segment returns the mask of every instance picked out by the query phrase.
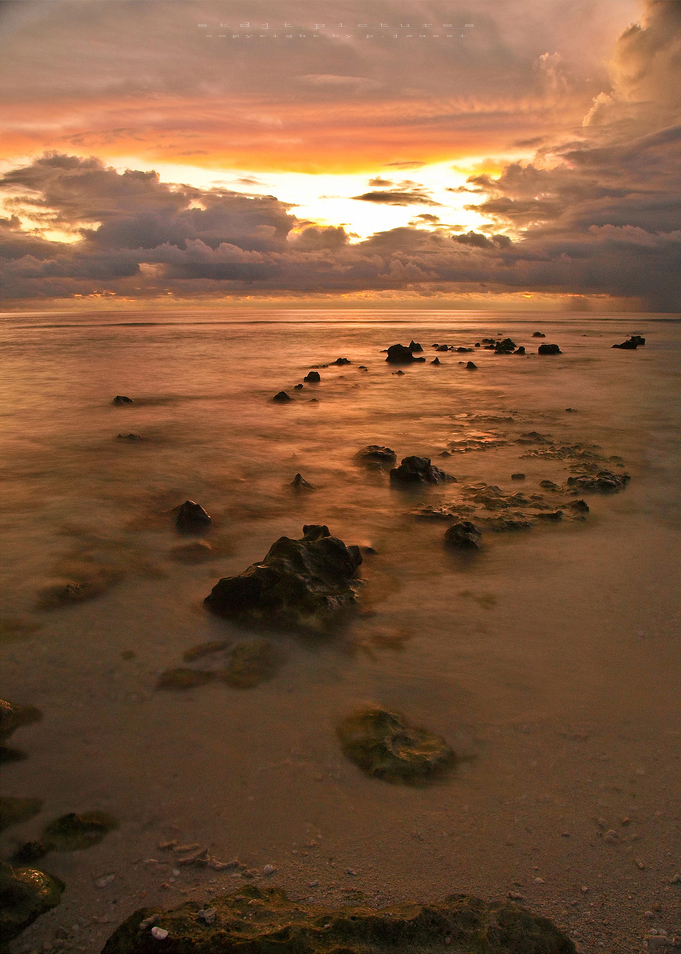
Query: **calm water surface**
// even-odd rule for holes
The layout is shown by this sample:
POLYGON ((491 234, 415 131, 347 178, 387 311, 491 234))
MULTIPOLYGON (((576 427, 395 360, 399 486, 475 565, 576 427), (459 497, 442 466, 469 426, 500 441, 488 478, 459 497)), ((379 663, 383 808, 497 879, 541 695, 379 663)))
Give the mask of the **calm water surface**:
MULTIPOLYGON (((169 315, 13 315, 2 317, 3 589, 2 696, 41 707, 45 720, 13 737, 30 755, 5 770, 4 793, 45 799, 39 817, 4 834, 5 856, 60 812, 103 808, 120 818, 122 827, 94 849, 52 859, 50 869, 67 881, 72 909, 109 913, 112 923, 142 903, 169 903, 191 888, 193 872, 159 893, 162 876, 141 864, 168 835, 211 844, 215 856, 278 866, 280 883, 303 897, 314 879, 327 900, 346 885, 345 867, 359 871, 351 883, 374 898, 439 897, 455 889, 502 897, 518 881, 529 902, 568 927, 576 923, 570 892, 585 883, 636 918, 649 882, 667 877, 679 853, 678 817, 681 659, 679 588, 681 449, 680 324, 641 316, 604 321, 536 315, 526 320, 436 312, 404 313, 206 313, 186 311, 169 315), (278 633, 287 662, 273 681, 242 692, 215 683, 181 694, 154 691, 159 672, 182 664, 183 651, 206 640, 246 634, 203 611, 202 601, 219 577, 239 572, 262 557, 279 535, 300 536, 304 523, 324 523, 348 544, 371 545, 362 568, 361 613, 343 634, 313 642, 278 633), (543 493, 539 481, 566 482, 572 461, 528 456, 516 438, 532 430, 563 444, 598 445, 609 469, 625 468, 632 481, 621 494, 588 497, 590 515, 517 533, 486 534, 486 547, 471 560, 444 550, 445 523, 415 519, 414 508, 462 502, 466 486, 485 481, 507 492, 543 493), (363 777, 340 753, 334 730, 339 718, 367 699, 400 709, 448 739, 465 757, 454 778, 426 790, 391 786, 363 777), (459 481, 408 495, 353 462, 355 452, 368 442, 389 445, 399 456, 427 455, 459 481), (178 534, 167 511, 187 498, 199 501, 213 517, 213 559, 195 566, 177 562, 178 534), (47 610, 36 606, 49 585, 95 578, 103 581, 101 595, 83 604, 47 610), (501 334, 527 347, 527 357, 446 353, 431 367, 434 342, 470 347, 484 336, 501 334), (634 866, 635 844, 607 854, 598 835, 598 818, 610 827, 632 816, 645 843, 645 871, 634 866), (397 376, 380 350, 415 337, 428 359, 397 376), (309 369, 339 357, 352 363, 320 369, 322 384, 292 391, 309 369), (484 450, 440 456, 456 440, 507 441, 484 450), (560 345, 563 356, 539 357, 534 329, 560 345), (631 352, 610 347, 635 332, 647 336, 647 346, 631 352), (316 488, 297 496, 288 485, 298 471, 316 488), (118 878, 106 893, 93 887, 92 879, 111 870, 118 878), (282 388, 296 397, 285 407, 269 401, 282 388), (111 406, 116 393, 134 398, 130 407, 111 406), (117 434, 139 433, 143 441, 117 440, 117 434), (472 358, 479 367, 470 373, 458 362, 472 358), (509 477, 517 470, 527 474, 521 487, 509 477)), ((612 917, 600 930, 605 943, 622 943, 633 922, 612 917)), ((84 948, 97 950, 108 929, 93 927, 84 948)))

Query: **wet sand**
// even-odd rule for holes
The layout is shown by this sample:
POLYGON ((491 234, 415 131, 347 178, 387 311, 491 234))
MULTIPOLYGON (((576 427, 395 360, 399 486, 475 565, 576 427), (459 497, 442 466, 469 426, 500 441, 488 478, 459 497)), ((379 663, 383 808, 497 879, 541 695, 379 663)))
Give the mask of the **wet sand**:
POLYGON ((640 952, 651 930, 681 934, 680 764, 679 437, 678 324, 649 321, 483 322, 417 316, 409 325, 337 317, 331 324, 193 326, 189 322, 134 329, 95 322, 74 328, 7 326, 6 538, 12 545, 6 571, 4 616, 22 622, 2 644, 3 696, 43 709, 43 722, 17 730, 10 742, 29 756, 3 768, 3 794, 45 799, 39 816, 2 833, 2 858, 65 811, 103 810, 120 818, 120 828, 88 851, 48 854, 43 865, 66 882, 63 902, 11 944, 16 954, 49 944, 90 954, 133 909, 233 889, 244 883, 244 872, 176 864, 179 856, 159 843, 198 844, 223 863, 238 859, 257 880, 321 902, 437 900, 453 892, 512 898, 559 924, 585 951, 640 952), (158 677, 196 643, 248 635, 237 626, 206 614, 201 602, 217 580, 259 560, 281 533, 296 537, 309 522, 326 523, 345 543, 372 544, 363 561, 362 614, 344 632, 326 641, 276 634, 287 661, 275 678, 247 691, 212 683, 181 694, 154 690, 158 677), (589 516, 513 533, 484 534, 485 548, 471 560, 443 548, 445 522, 416 520, 414 508, 466 502, 463 489, 481 483, 549 497, 540 480, 564 484, 574 461, 533 456, 516 440, 533 429, 561 445, 598 445, 605 460, 618 457, 632 482, 617 495, 588 495, 589 516), (334 727, 364 700, 399 709, 444 737, 463 758, 452 778, 419 789, 368 778, 342 756, 334 727), (400 457, 421 453, 458 478, 456 484, 407 495, 353 463, 354 452, 367 443, 388 444, 400 457), (215 559, 191 565, 172 558, 181 538, 164 512, 188 497, 200 501, 215 519, 208 536, 215 559), (433 341, 465 346, 502 331, 536 353, 535 328, 562 345, 562 357, 440 353, 442 367, 431 367, 433 341), (105 580, 100 595, 76 605, 38 611, 38 593, 79 574, 105 580), (379 350, 413 337, 423 343, 427 363, 396 377, 379 350), (321 385, 291 390, 311 367, 342 355, 353 364, 320 370, 321 385), (439 456, 463 439, 502 442, 483 450, 439 456), (647 335, 646 347, 630 354, 610 348, 633 332, 647 335), (295 496, 288 485, 298 471, 315 486, 313 494, 295 496), (273 407, 268 399, 283 387, 297 398, 293 406, 273 407), (134 408, 112 408, 114 394, 131 394, 134 408), (116 441, 120 433, 140 432, 143 442, 116 441), (480 370, 466 373, 457 362, 471 357, 480 370), (519 469, 527 474, 522 486, 509 479, 519 469))

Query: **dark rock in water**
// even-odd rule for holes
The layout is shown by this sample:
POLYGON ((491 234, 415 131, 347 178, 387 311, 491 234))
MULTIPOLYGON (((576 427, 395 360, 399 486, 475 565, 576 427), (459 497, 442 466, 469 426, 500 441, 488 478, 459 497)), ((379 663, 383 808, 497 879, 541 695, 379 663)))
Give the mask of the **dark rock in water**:
POLYGON ((367 372, 368 370, 369 369, 365 366, 358 366, 358 370, 363 372, 367 372))
POLYGON ((476 342, 474 346, 475 348, 479 348, 481 347, 481 343, 480 342, 476 342))
POLYGON ((506 338, 495 343, 495 354, 510 354, 514 352, 517 346, 515 342, 510 338, 506 338))
POLYGON ((566 412, 575 413, 576 411, 577 410, 571 407, 569 407, 565 409, 566 412))
POLYGON ((432 464, 429 458, 414 456, 403 458, 399 467, 390 470, 390 478, 393 482, 409 484, 420 483, 437 483, 445 481, 455 481, 456 478, 444 472, 432 464))
POLYGON ((520 346, 512 353, 520 355, 525 355, 526 351, 524 346, 520 346))
POLYGON ((437 366, 441 365, 440 359, 436 357, 430 362, 432 366, 433 365, 437 365, 437 366))
POLYGON ((481 545, 481 534, 477 527, 470 521, 460 521, 452 526, 445 532, 444 539, 447 545, 465 549, 479 549, 481 545))
POLYGON ((108 832, 118 828, 118 821, 112 816, 102 812, 87 812, 79 815, 75 813, 69 813, 56 819, 45 828, 41 839, 48 849, 63 852, 82 850, 100 842, 108 832))
POLYGON ((271 680, 279 670, 283 662, 283 654, 281 649, 276 643, 263 639, 252 639, 237 643, 232 650, 227 668, 219 673, 219 677, 234 688, 251 688, 263 682, 271 680))
POLYGON ((638 335, 634 335, 629 339, 634 342, 639 346, 645 346, 646 342, 645 337, 638 335))
POLYGON ((412 353, 416 353, 423 352, 423 348, 420 343, 416 342, 412 339, 409 345, 409 349, 412 353))
POLYGON ((552 521, 556 522, 561 520, 563 516, 563 510, 557 510, 555 511, 546 511, 540 512, 536 514, 537 518, 548 521, 552 521))
POLYGON ((491 530, 497 532, 501 532, 523 530, 531 528, 532 522, 529 518, 519 515, 508 516, 504 515, 485 519, 484 524, 485 529, 491 530))
POLYGON ((215 674, 211 671, 205 671, 186 668, 178 668, 164 671, 157 681, 156 688, 162 690, 184 691, 199 686, 204 685, 213 679, 215 674))
POLYGON ((219 580, 205 601, 209 609, 219 615, 255 624, 265 621, 318 631, 325 628, 340 611, 353 605, 356 600, 356 572, 363 560, 357 546, 348 547, 339 539, 330 535, 328 528, 322 525, 303 526, 304 537, 296 540, 284 536, 275 542, 262 561, 252 565, 240 575, 219 580))
POLYGON ((527 476, 523 473, 515 473, 511 475, 511 479, 514 480, 518 481, 525 480, 527 476))
POLYGON ((558 345, 554 344, 544 344, 539 346, 537 353, 541 355, 551 355, 562 354, 562 353, 558 345))
POLYGON ((360 708, 338 725, 337 732, 344 754, 369 775, 391 781, 405 781, 426 780, 440 774, 455 763, 456 755, 442 738, 432 734, 425 729, 410 725, 404 716, 377 705, 360 708))
POLYGON ((588 513, 590 508, 586 502, 582 499, 578 499, 568 503, 567 506, 568 507, 577 513, 588 513))
POLYGON ((192 500, 187 500, 172 512, 176 513, 175 525, 179 530, 193 532, 202 531, 212 524, 212 519, 201 505, 192 500))
POLYGON ((568 488, 577 492, 597 492, 606 493, 617 492, 625 488, 630 480, 630 475, 625 473, 619 474, 614 474, 603 469, 595 474, 583 474, 572 477, 568 477, 567 482, 568 488))
POLYGON ((405 364, 425 361, 425 358, 415 358, 412 353, 409 347, 406 347, 400 344, 391 345, 387 350, 386 362, 396 364, 405 364))
POLYGON ((469 353, 473 351, 473 349, 472 348, 462 347, 458 347, 455 349, 457 353, 469 353))
POLYGON ((288 403, 293 399, 284 391, 279 391, 271 400, 272 402, 277 403, 288 403))
POLYGON ((405 372, 401 370, 396 371, 398 372, 393 372, 393 374, 400 376, 404 375, 405 372))
POLYGON ((294 490, 303 492, 310 491, 314 489, 312 485, 299 473, 297 473, 294 478, 290 485, 294 490))
POLYGON ((448 352, 449 350, 449 346, 445 344, 441 345, 440 345, 435 349, 439 352, 448 352))
POLYGON ((120 433, 116 436, 118 440, 125 440, 130 442, 134 442, 143 441, 144 439, 141 434, 134 433, 124 434, 120 433))
POLYGON ((515 442, 519 444, 550 444, 551 440, 550 436, 542 435, 538 432, 534 431, 524 432, 515 442))
POLYGON ((468 361, 465 366, 466 370, 477 370, 478 366, 473 362, 472 361, 468 361))
POLYGON ((12 863, 16 865, 23 865, 32 863, 41 859, 47 854, 49 849, 40 841, 34 840, 23 844, 14 854, 11 859, 12 863))
POLYGON ((544 338, 547 336, 546 335, 538 331, 537 331, 532 334, 532 337, 539 338, 544 338))
POLYGON ((0 948, 4 949, 7 944, 40 916, 58 904, 65 886, 60 880, 42 872, 28 867, 14 867, 0 861, 0 948))
POLYGON ((216 913, 210 924, 197 916, 202 903, 191 900, 172 910, 145 907, 134 912, 116 929, 103 948, 102 954, 157 954, 162 947, 173 954, 303 954, 416 954, 433 954, 444 951, 461 954, 576 954, 574 944, 545 917, 536 916, 513 902, 488 902, 461 894, 451 895, 440 904, 400 903, 385 909, 343 906, 335 908, 289 900, 283 890, 247 884, 239 888, 238 893, 210 898, 216 913), (152 924, 169 933, 163 941, 156 940, 151 931, 152 924))
POLYGON ((635 335, 620 344, 616 344, 612 346, 614 349, 634 350, 639 346, 645 345, 645 338, 639 335, 635 335))
POLYGON ((39 721, 43 718, 43 713, 37 707, 16 705, 4 700, 0 699, 0 741, 3 741, 11 736, 17 728, 39 721))
POLYGON ((304 382, 309 383, 320 383, 321 377, 318 371, 313 370, 308 373, 304 378, 304 382))
POLYGON ((368 466, 385 468, 393 466, 396 462, 396 453, 389 447, 371 444, 373 445, 367 445, 360 449, 355 456, 355 459, 361 463, 368 466))
POLYGON ((351 362, 348 358, 340 357, 335 360, 336 361, 331 362, 331 366, 332 365, 342 366, 351 364, 351 362))
POLYGON ((305 386, 301 383, 299 383, 294 386, 295 391, 296 390, 302 390, 304 387, 305 386))
POLYGON ((554 491, 558 491, 560 489, 558 485, 554 482, 550 480, 541 480, 540 483, 540 487, 554 491))
POLYGON ((42 800, 37 798, 18 798, 6 796, 0 797, 0 830, 28 820, 39 813, 43 804, 42 800))
POLYGON ((482 344, 485 346, 490 346, 495 347, 496 343, 496 339, 488 337, 484 337, 483 339, 482 337, 482 344))
POLYGON ((133 404, 135 402, 127 396, 118 395, 112 400, 112 404, 117 406, 133 404))
POLYGON ((37 603, 37 608, 43 610, 52 610, 84 602, 97 597, 105 592, 122 578, 124 572, 119 568, 108 566, 100 566, 91 572, 86 579, 47 587, 40 591, 37 603))

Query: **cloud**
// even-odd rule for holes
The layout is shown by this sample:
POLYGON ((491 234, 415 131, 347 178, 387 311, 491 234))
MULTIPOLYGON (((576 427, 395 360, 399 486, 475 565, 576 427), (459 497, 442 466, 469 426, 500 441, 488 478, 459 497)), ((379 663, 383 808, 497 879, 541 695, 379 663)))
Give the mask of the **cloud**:
MULTIPOLYGON (((372 191, 351 197, 355 200, 380 204, 399 206, 421 205, 437 207, 442 204, 432 199, 424 187, 415 185, 372 191)), ((374 180, 375 185, 379 183, 374 180)))

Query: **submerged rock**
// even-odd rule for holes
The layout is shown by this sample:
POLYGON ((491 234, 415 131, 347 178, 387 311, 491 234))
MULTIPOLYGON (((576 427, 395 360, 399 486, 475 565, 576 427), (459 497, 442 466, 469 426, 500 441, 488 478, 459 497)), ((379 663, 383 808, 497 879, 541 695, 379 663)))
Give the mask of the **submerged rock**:
POLYGON ((562 354, 562 352, 557 344, 543 344, 539 346, 537 353, 541 355, 551 355, 562 354))
POLYGON ((102 812, 86 812, 81 814, 71 813, 61 816, 53 821, 45 828, 41 839, 48 850, 67 852, 85 849, 100 842, 108 833, 118 827, 118 821, 112 816, 102 812))
POLYGON ((406 484, 423 483, 437 483, 445 481, 456 481, 456 478, 446 473, 432 464, 430 458, 411 456, 402 459, 401 464, 390 471, 390 478, 393 482, 406 484))
POLYGON ((58 584, 46 587, 39 592, 37 603, 37 608, 43 610, 52 610, 63 607, 84 602, 97 597, 105 592, 122 579, 123 571, 119 568, 108 566, 100 566, 88 573, 86 578, 76 581, 71 581, 65 584, 58 584))
POLYGON ((36 798, 18 798, 6 796, 0 797, 0 830, 28 820, 39 813, 43 804, 43 800, 36 798))
POLYGON ((403 715, 377 705, 362 707, 340 723, 337 732, 344 754, 369 775, 394 782, 424 780, 440 775, 457 761, 455 753, 444 740, 423 728, 412 726, 403 715))
POLYGON ((203 531, 212 524, 212 519, 201 505, 192 500, 186 500, 184 503, 173 511, 176 515, 175 524, 177 528, 183 531, 192 532, 203 531))
POLYGON ((526 477, 525 473, 517 472, 512 474, 511 475, 511 480, 517 481, 521 481, 526 479, 526 477))
POLYGON ((578 492, 593 492, 608 493, 617 492, 625 488, 631 478, 628 473, 614 474, 606 470, 601 470, 594 474, 582 474, 575 476, 568 477, 567 481, 568 489, 578 492))
POLYGON ((391 467, 396 463, 396 453, 390 448, 385 446, 370 444, 372 445, 366 445, 357 452, 355 459, 366 466, 386 468, 391 467))
POLYGON ((0 742, 10 737, 17 728, 39 721, 43 718, 43 713, 35 707, 29 706, 16 705, 6 700, 0 699, 0 742))
POLYGON ((190 543, 175 547, 170 552, 170 557, 176 561, 188 564, 196 564, 214 559, 217 555, 209 543, 203 540, 199 540, 190 543))
POLYGON ((231 640, 212 640, 192 647, 184 652, 183 656, 184 662, 192 662, 200 658, 204 658, 227 650, 231 644, 231 640))
POLYGON ((409 347, 404 346, 400 344, 391 345, 387 350, 386 362, 396 364, 404 364, 416 362, 423 362, 426 358, 415 358, 412 353, 409 347))
POLYGON ((584 514, 588 513, 590 508, 586 502, 582 499, 578 499, 572 501, 567 504, 567 506, 576 513, 580 514, 584 514))
POLYGON ((414 954, 432 954, 446 950, 454 954, 575 954, 575 945, 548 920, 509 902, 488 902, 463 894, 451 895, 439 904, 401 903, 383 909, 345 906, 334 908, 290 900, 280 888, 262 888, 248 884, 233 894, 210 898, 211 909, 216 915, 207 922, 200 901, 189 901, 172 910, 141 908, 116 929, 103 948, 102 954, 157 954, 161 949, 176 954, 257 954, 333 954, 414 954), (152 934, 153 926, 168 934, 161 943, 152 934))
POLYGON ((297 473, 294 478, 290 485, 294 490, 303 492, 307 491, 311 491, 315 488, 299 473, 297 473))
POLYGON ((320 383, 321 377, 318 371, 312 370, 303 378, 304 382, 309 383, 320 383))
POLYGON ((137 433, 132 433, 126 434, 120 433, 116 436, 118 440, 124 440, 130 442, 135 442, 144 441, 143 436, 137 433))
POLYGON ((43 872, 26 867, 14 867, 0 861, 0 947, 4 948, 7 943, 17 936, 40 916, 58 904, 65 886, 61 881, 43 872))
POLYGON ((183 691, 203 685, 210 681, 214 678, 215 673, 211 671, 204 671, 180 667, 163 672, 157 681, 156 688, 163 690, 183 691))
POLYGON ((322 525, 303 526, 304 537, 297 540, 284 536, 275 542, 262 561, 252 565, 239 576, 220 579, 205 601, 209 609, 219 615, 252 623, 266 621, 315 630, 326 627, 340 611, 351 606, 356 600, 356 572, 363 560, 357 546, 348 547, 339 539, 330 535, 328 528, 322 525))
POLYGON ((287 403, 293 400, 285 391, 281 391, 272 397, 271 401, 275 403, 287 403))
POLYGON ((221 679, 233 687, 238 688, 251 688, 263 682, 271 680, 277 673, 283 664, 283 652, 277 644, 271 641, 263 639, 253 639, 240 642, 233 647, 227 668, 219 673, 221 679))
POLYGON ((11 859, 11 863, 22 865, 30 864, 43 858, 48 852, 48 848, 40 841, 35 840, 25 843, 15 852, 11 859))
POLYGON ((118 395, 114 397, 111 403, 116 406, 129 405, 134 403, 133 399, 122 395, 118 395))
POLYGON ((445 533, 444 539, 447 545, 465 549, 479 549, 481 545, 481 534, 477 527, 470 521, 460 521, 449 528, 445 533))
POLYGON ((544 338, 547 336, 546 335, 538 331, 537 331, 532 334, 532 337, 539 338, 544 338))

